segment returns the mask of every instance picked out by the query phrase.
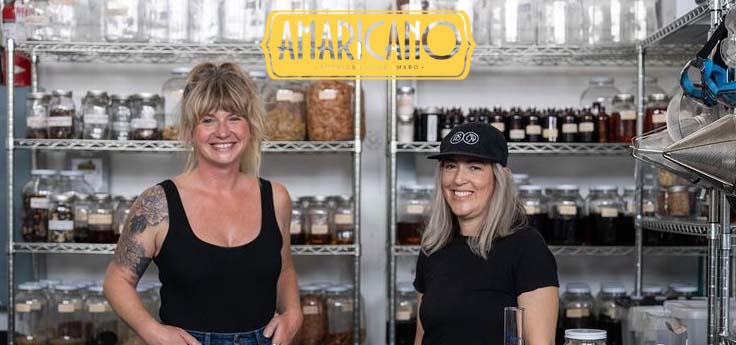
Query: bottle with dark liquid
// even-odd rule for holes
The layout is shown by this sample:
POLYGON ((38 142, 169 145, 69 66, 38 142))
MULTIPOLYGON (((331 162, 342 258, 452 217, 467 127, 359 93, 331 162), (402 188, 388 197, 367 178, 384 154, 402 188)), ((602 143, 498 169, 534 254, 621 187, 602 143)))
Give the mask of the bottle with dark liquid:
POLYGON ((397 235, 397 244, 402 245, 419 245, 421 242, 421 232, 423 231, 430 203, 430 197, 425 187, 413 185, 415 186, 402 186, 400 189, 400 198, 398 214, 397 235))
MULTIPOLYGON (((584 328, 586 329, 595 328, 594 302, 590 288, 587 283, 568 283, 565 292, 561 298, 560 303, 561 307, 560 324, 563 335, 565 330, 570 329, 579 329, 584 328)), ((560 344, 559 340, 557 343, 560 344)))
POLYGON ((491 113, 489 121, 490 121, 490 125, 494 127, 506 136, 506 122, 503 110, 499 107, 495 107, 491 113))
POLYGON ((547 205, 545 201, 541 186, 529 185, 520 185, 518 187, 520 200, 524 206, 526 213, 529 226, 538 230, 548 244, 552 241, 550 229, 547 224, 548 220, 547 213, 547 205))
POLYGON ((596 122, 596 132, 597 142, 601 143, 605 143, 609 142, 611 129, 610 126, 610 116, 606 112, 605 107, 601 106, 599 109, 598 113, 595 118, 596 122))
POLYGON ((576 245, 583 244, 584 240, 582 221, 584 202, 580 195, 578 186, 570 185, 561 185, 556 187, 557 191, 550 201, 549 210, 549 217, 552 228, 552 240, 550 244, 561 245, 576 245))
POLYGON ((521 109, 516 108, 512 108, 507 118, 508 138, 508 142, 521 142, 525 141, 526 137, 525 124, 524 117, 521 112, 521 109))
POLYGON ((526 141, 531 142, 542 142, 542 122, 539 114, 536 109, 532 109, 526 113, 526 124, 525 128, 526 136, 526 141))
POLYGON ((600 103, 594 103, 592 109, 586 108, 582 109, 579 116, 578 130, 579 134, 579 141, 585 143, 592 143, 597 141, 596 135, 596 122, 595 118, 599 109, 600 103))
POLYGON ((612 101, 611 120, 611 142, 615 142, 630 143, 636 134, 636 122, 637 114, 634 99, 634 95, 630 94, 620 94, 613 97, 612 101))
POLYGON ((117 240, 113 228, 113 215, 112 200, 109 194, 103 193, 98 193, 93 196, 93 201, 88 218, 88 241, 91 243, 113 243, 117 240))
POLYGON ((555 142, 559 141, 559 118, 555 109, 549 109, 545 110, 542 119, 542 142, 555 142))
POLYGON ((569 143, 573 143, 578 142, 578 118, 572 108, 566 108, 563 112, 561 116, 560 122, 560 126, 561 132, 559 140, 560 142, 569 143))
POLYGON ((478 111, 478 115, 477 120, 479 123, 486 124, 490 124, 489 112, 487 108, 480 108, 476 111, 478 111))
POLYGON ((588 207, 588 233, 586 238, 592 239, 592 244, 596 245, 613 246, 622 244, 623 240, 618 234, 620 221, 619 217, 624 213, 623 206, 617 194, 617 187, 613 186, 595 186, 590 188, 590 192, 587 203, 588 207))
POLYGON ((660 93, 655 93, 648 96, 645 109, 644 128, 644 132, 648 132, 658 128, 666 126, 666 113, 668 105, 668 98, 666 94, 660 93))
POLYGON ((609 284, 603 286, 596 302, 597 320, 597 328, 607 332, 607 345, 623 345, 623 338, 622 325, 625 321, 628 314, 628 307, 630 303, 625 292, 625 288, 621 285, 609 284))

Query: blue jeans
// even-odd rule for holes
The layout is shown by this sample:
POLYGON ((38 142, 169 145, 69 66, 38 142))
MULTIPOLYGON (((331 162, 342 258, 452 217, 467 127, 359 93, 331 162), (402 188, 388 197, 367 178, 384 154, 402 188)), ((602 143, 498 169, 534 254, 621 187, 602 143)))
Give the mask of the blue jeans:
POLYGON ((263 335, 264 327, 253 331, 237 333, 226 333, 204 332, 187 330, 187 332, 200 342, 203 345, 272 345, 271 340, 263 335))

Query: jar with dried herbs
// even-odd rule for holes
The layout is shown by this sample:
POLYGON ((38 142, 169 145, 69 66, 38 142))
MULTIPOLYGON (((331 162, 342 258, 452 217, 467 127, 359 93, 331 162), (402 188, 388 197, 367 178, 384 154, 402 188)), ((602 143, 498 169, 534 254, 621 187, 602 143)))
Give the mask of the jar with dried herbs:
POLYGON ((331 244, 332 240, 329 228, 329 211, 326 202, 326 196, 315 196, 313 202, 311 202, 307 211, 306 220, 307 240, 308 244, 315 245, 326 245, 331 244))
POLYGON ((328 329, 324 344, 327 345, 347 345, 352 343, 353 334, 352 330, 353 312, 353 301, 349 293, 349 289, 344 286, 334 286, 326 289, 326 297, 328 324, 328 329))
POLYGON ((22 188, 23 202, 22 225, 22 237, 25 242, 45 242, 48 237, 48 211, 51 197, 56 186, 55 176, 57 171, 51 170, 40 169, 31 171, 32 179, 22 188))
POLYGON ((133 116, 131 121, 132 137, 133 140, 160 140, 162 136, 163 118, 163 113, 161 109, 161 102, 159 96, 151 93, 139 93, 133 96, 133 116))
POLYGON ((55 332, 55 334, 49 342, 50 345, 81 345, 87 334, 91 328, 91 323, 84 321, 83 299, 77 287, 73 285, 57 285, 52 298, 51 309, 52 326, 55 332))
POLYGON ((89 231, 88 222, 88 218, 92 202, 92 194, 77 194, 74 201, 73 207, 74 229, 74 241, 80 243, 84 243, 88 241, 89 231))
POLYGON ((91 243, 113 243, 117 241, 117 239, 113 230, 113 214, 112 201, 110 195, 105 193, 98 193, 93 196, 93 200, 88 217, 88 227, 89 231, 88 236, 88 241, 91 243))
POLYGON ((350 84, 345 82, 330 80, 322 80, 314 83, 308 88, 307 95, 307 131, 309 140, 322 141, 332 141, 349 140, 353 139, 354 133, 354 116, 353 101, 354 87, 350 84))
POLYGON ((137 196, 126 195, 121 197, 115 209, 113 216, 113 229, 116 237, 120 238, 119 237, 123 232, 126 222, 127 217, 134 202, 137 196))
POLYGON ((71 139, 76 138, 74 130, 75 128, 75 106, 72 97, 72 92, 65 90, 54 90, 52 93, 52 97, 49 102, 49 114, 47 122, 48 128, 47 138, 51 139, 71 139))
POLYGON ((15 343, 21 345, 27 344, 32 345, 44 345, 49 335, 46 326, 48 315, 48 300, 42 286, 37 283, 24 283, 18 285, 15 297, 15 343))
POLYGON ((334 227, 333 235, 335 244, 342 245, 354 244, 354 232, 355 228, 354 223, 353 205, 352 198, 348 195, 342 195, 338 197, 338 202, 334 210, 332 223, 334 227))
POLYGON ((110 111, 112 123, 112 133, 111 138, 114 140, 130 140, 132 136, 131 133, 131 122, 132 114, 130 97, 124 95, 114 94, 111 97, 110 111))
POLYGON ((107 92, 99 90, 89 90, 82 101, 82 108, 81 110, 83 122, 83 132, 82 139, 88 139, 103 140, 110 139, 110 115, 108 111, 110 103, 110 99, 107 92))
POLYGON ((327 315, 324 297, 320 296, 320 287, 315 285, 305 285, 300 288, 301 305, 303 317, 303 322, 300 330, 302 345, 321 345, 327 332, 327 315))
POLYGON ((73 211, 70 194, 57 194, 52 197, 52 202, 49 209, 48 232, 48 242, 65 243, 69 243, 74 241, 74 228, 73 211))
POLYGON ((304 98, 304 90, 300 84, 292 83, 280 83, 265 89, 265 109, 267 113, 265 123, 268 140, 285 141, 300 141, 306 139, 306 108, 304 98))
POLYGON ((692 199, 691 194, 687 186, 679 185, 668 187, 667 194, 667 211, 669 216, 676 217, 689 217, 691 214, 692 199))
POLYGON ((47 138, 48 130, 48 126, 47 122, 48 118, 48 107, 50 99, 50 95, 40 92, 33 92, 28 94, 26 101, 26 138, 35 139, 43 139, 47 138))

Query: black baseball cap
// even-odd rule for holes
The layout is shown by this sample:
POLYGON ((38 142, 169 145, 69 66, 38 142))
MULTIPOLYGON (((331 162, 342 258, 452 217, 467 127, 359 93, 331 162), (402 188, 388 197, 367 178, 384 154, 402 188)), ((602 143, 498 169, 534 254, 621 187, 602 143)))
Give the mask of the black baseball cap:
POLYGON ((503 133, 494 127, 488 124, 476 123, 469 123, 457 126, 446 135, 442 141, 440 147, 440 153, 428 156, 429 159, 436 159, 440 160, 449 158, 453 156, 465 156, 477 158, 500 164, 505 167, 508 159, 508 147, 503 133))

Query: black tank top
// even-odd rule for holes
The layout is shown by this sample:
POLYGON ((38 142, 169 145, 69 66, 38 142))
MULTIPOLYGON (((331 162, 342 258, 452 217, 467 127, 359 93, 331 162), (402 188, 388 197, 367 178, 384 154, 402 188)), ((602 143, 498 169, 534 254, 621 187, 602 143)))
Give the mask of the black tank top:
POLYGON ((163 323, 189 330, 228 333, 251 331, 265 326, 275 314, 277 283, 281 269, 281 255, 282 239, 275 216, 271 184, 266 180, 260 179, 261 219, 261 229, 256 238, 247 244, 230 248, 222 247, 202 241, 193 232, 184 210, 178 190, 173 181, 167 180, 159 184, 165 190, 169 215, 169 229, 158 255, 154 258, 162 285, 160 292, 161 298, 160 317, 163 323))

